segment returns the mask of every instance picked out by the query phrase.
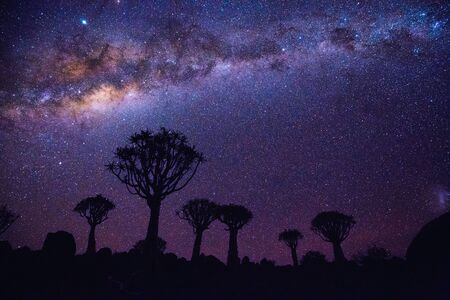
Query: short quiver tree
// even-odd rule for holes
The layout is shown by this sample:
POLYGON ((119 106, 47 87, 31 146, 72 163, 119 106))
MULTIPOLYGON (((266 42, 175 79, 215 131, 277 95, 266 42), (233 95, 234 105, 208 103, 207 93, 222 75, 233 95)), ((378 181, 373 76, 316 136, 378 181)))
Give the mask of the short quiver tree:
POLYGON ((352 228, 356 223, 352 217, 336 211, 320 212, 312 221, 312 231, 319 235, 323 240, 332 243, 333 247, 334 254, 334 258, 336 262, 341 262, 346 261, 341 245, 341 244, 348 236, 352 228))
POLYGON ((291 254, 294 266, 298 266, 297 248, 298 244, 298 240, 302 239, 303 237, 302 233, 296 229, 287 229, 285 230, 279 234, 279 241, 281 241, 285 243, 285 245, 289 247, 291 251, 291 254))
POLYGON ((222 205, 219 209, 218 214, 218 218, 220 222, 224 223, 227 227, 226 231, 229 231, 229 248, 227 258, 227 266, 234 266, 239 264, 238 250, 238 246, 237 241, 238 232, 244 226, 249 223, 253 216, 250 210, 243 206, 239 205, 230 204, 228 205, 222 205))
POLYGON ((207 199, 192 199, 185 204, 180 210, 176 212, 179 218, 187 221, 191 226, 195 235, 195 238, 191 260, 193 261, 199 258, 203 233, 217 217, 218 208, 219 206, 213 202, 212 202, 207 199))
POLYGON ((108 217, 109 211, 115 208, 115 204, 100 194, 99 194, 94 197, 89 197, 82 200, 78 203, 74 209, 74 211, 79 213, 83 217, 87 220, 90 227, 87 249, 85 254, 92 254, 96 252, 96 247, 95 232, 96 226, 104 222, 108 217))

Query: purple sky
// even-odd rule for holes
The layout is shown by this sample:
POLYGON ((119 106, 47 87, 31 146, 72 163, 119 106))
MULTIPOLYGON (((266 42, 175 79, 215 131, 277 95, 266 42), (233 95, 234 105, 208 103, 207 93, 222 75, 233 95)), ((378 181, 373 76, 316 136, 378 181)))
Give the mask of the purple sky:
MULTIPOLYGON (((167 251, 190 258, 193 241, 192 228, 175 216, 175 210, 193 197, 208 198, 219 203, 238 203, 251 209, 255 218, 239 235, 239 254, 257 260, 266 257, 282 264, 290 262, 289 251, 276 237, 284 228, 298 228, 306 236, 299 244, 300 255, 309 250, 319 250, 329 255, 331 247, 310 231, 310 221, 320 211, 336 210, 353 215, 357 223, 343 247, 348 257, 374 244, 388 248, 396 255, 404 255, 407 245, 423 224, 448 209, 448 17, 446 1, 378 1, 376 5, 361 1, 343 1, 333 6, 321 1, 239 1, 240 5, 221 1, 180 1, 177 6, 164 1, 86 1, 7 1, 0 13, 0 180, 1 202, 22 216, 2 237, 16 246, 25 245, 39 249, 48 231, 66 230, 74 234, 79 252, 85 251, 88 232, 87 222, 71 211, 77 202, 86 197, 101 193, 115 202, 117 207, 97 230, 97 246, 124 252, 146 234, 149 211, 143 200, 127 193, 125 186, 103 168, 112 157, 116 147, 124 145, 128 136, 142 129, 157 129, 162 126, 182 131, 208 159, 188 187, 164 200, 159 233, 168 242, 167 251)), ((202 252, 225 259, 228 239, 223 224, 215 223, 204 236, 202 252)))

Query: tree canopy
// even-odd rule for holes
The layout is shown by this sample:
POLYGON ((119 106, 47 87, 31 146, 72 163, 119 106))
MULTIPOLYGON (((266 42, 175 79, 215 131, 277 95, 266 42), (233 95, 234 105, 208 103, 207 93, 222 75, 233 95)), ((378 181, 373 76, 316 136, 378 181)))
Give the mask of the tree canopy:
POLYGON ((303 234, 299 231, 296 229, 285 229, 284 231, 279 234, 279 241, 283 241, 288 247, 292 248, 296 248, 297 246, 298 240, 303 238, 303 234))
POLYGON ((213 202, 207 199, 196 198, 189 201, 178 211, 176 212, 177 216, 186 221, 193 227, 194 233, 208 229, 209 225, 217 218, 218 214, 218 210, 219 206, 213 202))
POLYGON ((219 209, 218 214, 218 218, 220 221, 228 226, 228 230, 232 231, 239 230, 249 222, 253 218, 253 214, 246 207, 239 205, 231 204, 226 205, 222 205, 219 209))
POLYGON ((147 199, 148 203, 162 201, 167 195, 180 190, 186 186, 195 174, 200 163, 205 161, 203 154, 196 150, 195 146, 189 145, 186 136, 180 132, 161 128, 159 132, 155 132, 148 130, 144 130, 131 136, 128 145, 116 149, 115 156, 116 160, 108 164, 107 167, 121 182, 126 184, 128 191, 132 194, 138 195, 143 198, 147 199))
POLYGON ((349 233, 352 228, 356 223, 352 217, 336 211, 320 212, 312 221, 312 225, 311 229, 317 234, 325 241, 335 243, 340 243, 348 237, 349 233))
POLYGON ((87 219, 89 224, 93 226, 100 224, 105 221, 108 217, 109 211, 115 208, 114 203, 100 194, 99 194, 94 197, 88 197, 82 200, 78 203, 74 209, 74 211, 79 213, 83 217, 87 219))

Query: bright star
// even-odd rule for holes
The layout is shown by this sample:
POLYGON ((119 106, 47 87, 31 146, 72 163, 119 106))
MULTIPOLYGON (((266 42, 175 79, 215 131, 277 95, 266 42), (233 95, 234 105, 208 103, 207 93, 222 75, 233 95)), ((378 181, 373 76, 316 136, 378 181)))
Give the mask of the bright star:
POLYGON ((436 22, 432 25, 432 29, 434 30, 439 29, 440 25, 441 27, 441 22, 438 21, 436 22))
POLYGON ((88 26, 88 23, 87 19, 84 19, 84 18, 80 20, 81 24, 86 26, 87 24, 88 26))

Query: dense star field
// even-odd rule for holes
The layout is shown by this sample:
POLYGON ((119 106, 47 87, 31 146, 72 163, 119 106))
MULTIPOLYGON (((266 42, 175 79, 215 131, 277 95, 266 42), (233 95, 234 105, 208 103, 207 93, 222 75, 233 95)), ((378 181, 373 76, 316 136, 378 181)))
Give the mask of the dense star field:
MULTIPOLYGON (((89 228, 84 220, 72 211, 77 202, 86 197, 101 193, 115 202, 117 207, 97 230, 97 246, 124 252, 145 236, 149 214, 145 201, 128 193, 126 188, 103 166, 112 159, 115 148, 124 145, 131 134, 145 128, 156 130, 162 126, 182 131, 207 158, 188 187, 163 201, 159 235, 167 241, 167 251, 190 258, 193 240, 192 228, 174 214, 177 208, 193 197, 205 197, 219 203, 235 203, 245 205, 254 213, 254 220, 239 233, 239 254, 257 260, 266 257, 282 264, 290 262, 289 252, 278 240, 278 233, 286 228, 298 227, 305 237, 299 244, 299 256, 307 250, 320 250, 330 256, 332 248, 310 230, 310 222, 317 213, 326 210, 336 210, 353 215, 357 223, 343 247, 348 257, 374 244, 390 249, 393 254, 403 256, 410 241, 424 223, 449 209, 448 182, 448 4, 444 1, 339 1, 332 5, 326 1, 140 1, 133 0, 101 1, 26 1, 7 0, 0 3, 0 180, 1 202, 22 216, 3 237, 16 246, 28 245, 33 249, 40 248, 47 232, 61 229, 74 233, 79 253, 85 250, 89 228)), ((202 252, 225 259, 228 240, 223 224, 216 222, 204 236, 202 252)))

